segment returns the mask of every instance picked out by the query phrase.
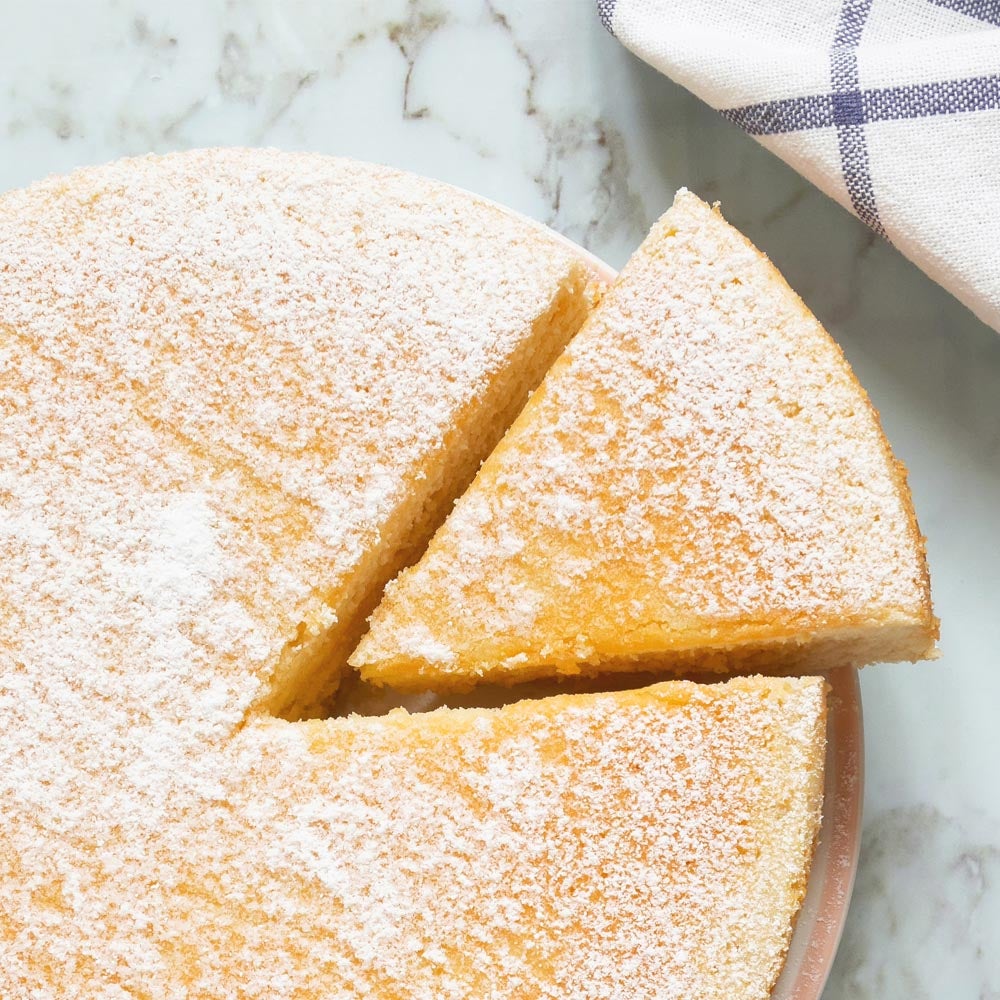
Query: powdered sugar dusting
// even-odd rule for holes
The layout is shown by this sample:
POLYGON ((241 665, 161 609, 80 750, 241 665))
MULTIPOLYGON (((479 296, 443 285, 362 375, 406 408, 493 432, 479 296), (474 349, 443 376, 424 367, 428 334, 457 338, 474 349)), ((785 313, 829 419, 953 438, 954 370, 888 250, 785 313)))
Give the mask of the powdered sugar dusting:
POLYGON ((435 538, 420 564, 399 576, 372 620, 372 630, 351 659, 371 677, 409 683, 418 676, 455 684, 523 653, 536 673, 540 664, 567 666, 612 658, 836 633, 839 629, 911 626, 912 634, 890 653, 909 658, 932 651, 935 626, 930 610, 923 552, 906 492, 869 403, 833 343, 759 253, 696 197, 682 192, 564 355, 435 538), (405 642, 410 619, 431 622, 444 653, 436 662, 405 642))

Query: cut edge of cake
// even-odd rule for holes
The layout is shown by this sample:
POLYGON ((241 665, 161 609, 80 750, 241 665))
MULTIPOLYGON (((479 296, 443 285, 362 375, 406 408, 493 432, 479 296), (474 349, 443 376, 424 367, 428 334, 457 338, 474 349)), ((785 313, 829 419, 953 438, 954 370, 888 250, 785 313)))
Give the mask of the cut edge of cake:
POLYGON ((332 622, 327 628, 303 625, 298 636, 290 640, 277 663, 268 698, 259 706, 262 711, 291 720, 326 714, 348 667, 347 658, 367 629, 367 620, 381 599, 385 584, 418 559, 460 495, 472 481, 485 457, 493 450, 563 348, 586 319, 589 311, 600 297, 601 285, 593 272, 578 262, 554 293, 549 309, 537 318, 505 368, 493 378, 486 393, 469 403, 457 423, 468 429, 464 436, 453 426, 435 457, 434 463, 416 474, 424 486, 410 491, 409 497, 383 526, 379 545, 366 553, 339 601, 327 603, 332 622))

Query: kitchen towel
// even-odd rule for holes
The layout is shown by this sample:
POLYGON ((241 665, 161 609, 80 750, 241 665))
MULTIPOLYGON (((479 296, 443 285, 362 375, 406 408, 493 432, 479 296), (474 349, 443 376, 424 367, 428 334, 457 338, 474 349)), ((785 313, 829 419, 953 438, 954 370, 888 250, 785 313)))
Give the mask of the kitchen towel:
POLYGON ((597 0, 601 21, 626 47, 721 112, 867 223, 995 328, 1000 330, 1000 0, 696 0, 597 0))

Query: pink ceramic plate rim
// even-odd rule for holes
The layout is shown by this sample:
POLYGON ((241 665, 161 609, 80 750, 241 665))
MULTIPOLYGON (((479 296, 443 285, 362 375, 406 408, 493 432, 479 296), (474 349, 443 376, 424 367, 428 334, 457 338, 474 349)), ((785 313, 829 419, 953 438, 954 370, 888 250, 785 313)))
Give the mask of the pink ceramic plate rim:
POLYGON ((772 1000, 818 1000, 830 972, 846 919, 859 858, 863 792, 863 725, 860 688, 857 669, 846 668, 829 672, 827 743, 823 816, 806 896, 799 914, 785 966, 772 994, 772 1000))

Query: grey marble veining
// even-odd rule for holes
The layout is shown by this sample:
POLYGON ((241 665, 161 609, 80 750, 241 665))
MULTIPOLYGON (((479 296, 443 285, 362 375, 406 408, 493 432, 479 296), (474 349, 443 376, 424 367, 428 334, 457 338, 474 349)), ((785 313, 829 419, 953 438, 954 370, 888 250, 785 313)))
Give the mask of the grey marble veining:
POLYGON ((171 5, 142 0, 49 1, 7 6, 0 42, 0 189, 126 154, 220 144, 273 145, 358 156, 426 173, 480 192, 540 219, 619 266, 681 184, 722 203, 727 216, 767 252, 841 344, 878 407, 898 455, 906 462, 929 550, 937 609, 943 621, 942 659, 932 664, 875 668, 864 673, 867 750, 866 826, 858 884, 842 946, 825 996, 832 1000, 852 998, 999 997, 1000 977, 1000 637, 1000 337, 794 172, 678 87, 630 56, 600 26, 590 0, 376 0, 319 4, 304 0, 179 0, 171 5))

